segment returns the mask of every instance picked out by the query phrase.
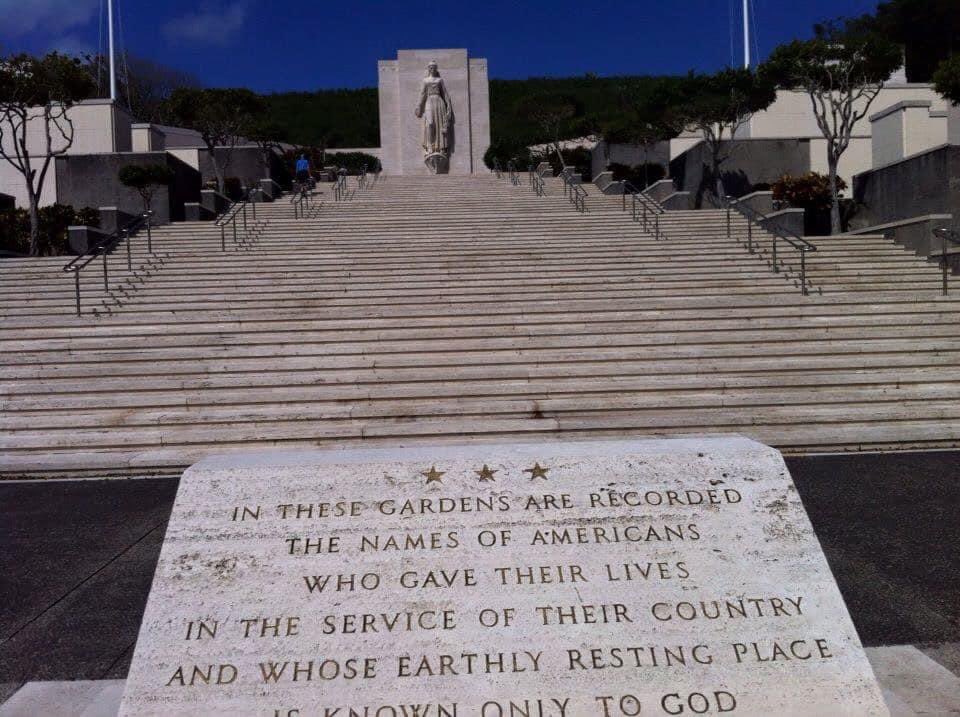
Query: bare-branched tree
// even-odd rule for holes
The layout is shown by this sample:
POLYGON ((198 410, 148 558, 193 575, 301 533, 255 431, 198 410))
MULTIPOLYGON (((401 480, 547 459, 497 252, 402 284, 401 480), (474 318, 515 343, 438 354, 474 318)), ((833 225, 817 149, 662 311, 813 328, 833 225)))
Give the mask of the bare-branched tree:
POLYGON ((75 133, 70 111, 75 103, 90 96, 94 88, 93 80, 80 61, 57 53, 51 53, 40 58, 24 54, 16 54, 0 60, 0 157, 15 169, 24 179, 29 208, 30 224, 30 254, 37 255, 40 250, 39 203, 48 174, 56 157, 66 154, 74 142, 75 133))
POLYGON ((863 29, 859 24, 846 25, 827 23, 815 27, 815 38, 804 41, 795 41, 776 48, 761 69, 761 73, 782 88, 802 90, 808 94, 818 126, 827 144, 827 162, 832 194, 831 225, 833 234, 842 232, 840 201, 837 178, 840 159, 849 147, 856 125, 867 117, 871 106, 891 74, 902 65, 901 48, 878 33, 863 29))

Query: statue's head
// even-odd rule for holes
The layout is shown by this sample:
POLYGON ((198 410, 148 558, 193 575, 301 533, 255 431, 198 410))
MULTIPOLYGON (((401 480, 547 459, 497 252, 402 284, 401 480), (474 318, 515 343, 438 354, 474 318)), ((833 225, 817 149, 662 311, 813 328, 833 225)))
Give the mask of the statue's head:
POLYGON ((429 62, 427 68, 427 75, 431 77, 439 77, 438 62, 434 60, 429 62))

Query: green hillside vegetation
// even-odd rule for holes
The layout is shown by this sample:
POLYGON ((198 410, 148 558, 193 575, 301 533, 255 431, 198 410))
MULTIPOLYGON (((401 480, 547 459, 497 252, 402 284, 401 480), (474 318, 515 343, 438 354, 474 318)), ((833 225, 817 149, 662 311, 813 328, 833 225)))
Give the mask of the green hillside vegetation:
POLYGON ((285 139, 293 144, 306 146, 354 148, 379 146, 378 96, 375 88, 323 90, 312 92, 292 92, 271 94, 264 97, 268 107, 268 121, 283 129, 285 139))
MULTIPOLYGON (((619 111, 621 94, 626 86, 636 88, 655 82, 655 77, 599 77, 589 75, 566 78, 533 78, 522 80, 490 80, 491 132, 493 141, 531 144, 552 140, 535 121, 518 110, 523 98, 545 93, 557 93, 569 96, 577 102, 578 114, 575 129, 577 134, 588 134, 607 124, 619 111)), ((269 120, 286 130, 288 141, 300 145, 335 147, 379 147, 378 99, 375 87, 351 90, 345 89, 279 93, 266 96, 270 114, 269 120)))

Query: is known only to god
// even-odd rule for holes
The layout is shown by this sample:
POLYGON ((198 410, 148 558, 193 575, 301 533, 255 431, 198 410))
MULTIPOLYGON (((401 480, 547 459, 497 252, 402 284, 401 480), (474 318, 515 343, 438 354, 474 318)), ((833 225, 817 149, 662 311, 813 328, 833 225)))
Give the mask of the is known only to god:
POLYGON ((419 99, 415 112, 416 117, 422 120, 422 144, 424 152, 424 162, 434 174, 447 173, 449 164, 449 156, 452 146, 452 133, 454 121, 453 105, 443 80, 440 75, 437 61, 431 61, 428 65, 426 75, 423 80, 419 99))

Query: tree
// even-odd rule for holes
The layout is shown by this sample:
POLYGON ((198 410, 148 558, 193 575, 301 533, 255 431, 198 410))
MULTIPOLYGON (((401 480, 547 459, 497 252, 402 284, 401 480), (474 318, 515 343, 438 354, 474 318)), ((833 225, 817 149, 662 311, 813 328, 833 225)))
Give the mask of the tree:
POLYGON ((74 142, 74 127, 69 110, 78 101, 89 97, 94 89, 92 79, 79 61, 54 52, 40 58, 18 53, 0 61, 0 156, 24 178, 28 198, 30 222, 30 254, 37 255, 40 250, 40 231, 39 202, 48 172, 55 158, 66 153, 74 142))
POLYGON ((260 147, 265 179, 269 177, 272 157, 283 152, 283 144, 287 139, 287 133, 284 127, 266 117, 260 117, 254 121, 247 133, 247 139, 256 143, 260 147))
POLYGON ((671 123, 694 128, 701 133, 710 154, 711 170, 716 195, 719 199, 725 194, 722 179, 722 166, 729 157, 732 150, 731 140, 735 138, 737 132, 754 113, 770 106, 776 98, 775 87, 770 81, 747 68, 739 69, 728 68, 711 75, 691 73, 680 82, 671 105, 667 110, 671 118, 671 123))
POLYGON ((887 0, 878 4, 876 15, 867 15, 848 23, 851 28, 861 32, 875 32, 903 47, 907 78, 911 82, 930 82, 939 64, 951 55, 960 51, 960 5, 954 0, 887 0))
POLYGON ((136 190, 140 195, 144 203, 145 212, 150 212, 153 198, 160 187, 170 185, 174 178, 174 171, 165 165, 157 164, 148 165, 129 165, 122 167, 119 173, 119 180, 123 185, 136 190))
POLYGON ((827 143, 827 158, 832 197, 831 226, 834 233, 842 232, 842 227, 837 177, 840 158, 848 148, 856 125, 867 116, 870 107, 892 72, 899 68, 901 61, 900 47, 877 33, 851 24, 842 27, 834 22, 817 26, 815 38, 804 41, 795 41, 776 48, 761 69, 762 73, 783 88, 804 90, 809 95, 817 123, 827 143))
POLYGON ((216 177, 218 191, 222 194, 225 190, 225 169, 229 166, 233 148, 244 139, 244 134, 252 131, 256 122, 267 111, 263 99, 248 89, 239 88, 215 89, 177 88, 164 104, 164 110, 173 123, 195 130, 199 133, 210 154, 216 177), (224 157, 218 157, 216 148, 221 148, 224 157))
POLYGON ((554 150, 560 160, 561 166, 565 166, 560 147, 561 136, 569 132, 573 126, 573 120, 583 114, 583 109, 576 99, 569 95, 549 92, 540 92, 521 99, 516 106, 516 114, 532 119, 540 128, 544 134, 548 144, 552 144, 554 150))
MULTIPOLYGON (((123 53, 118 69, 118 90, 119 100, 137 121, 164 124, 168 121, 164 114, 164 103, 177 88, 195 88, 200 86, 199 80, 192 74, 137 56, 123 53)), ((102 92, 109 85, 109 59, 101 55, 86 57, 87 65, 96 82, 98 90, 102 92)))
POLYGON ((960 54, 956 54, 943 61, 937 70, 934 74, 933 79, 936 91, 952 102, 953 104, 960 105, 960 54))
POLYGON ((662 79, 655 83, 646 80, 639 82, 635 80, 625 83, 621 90, 619 101, 621 112, 615 119, 606 123, 601 132, 608 143, 622 143, 639 145, 643 153, 644 186, 649 186, 649 151, 659 143, 668 141, 678 136, 683 129, 682 123, 677 123, 674 109, 676 102, 676 84, 670 80, 662 79))

